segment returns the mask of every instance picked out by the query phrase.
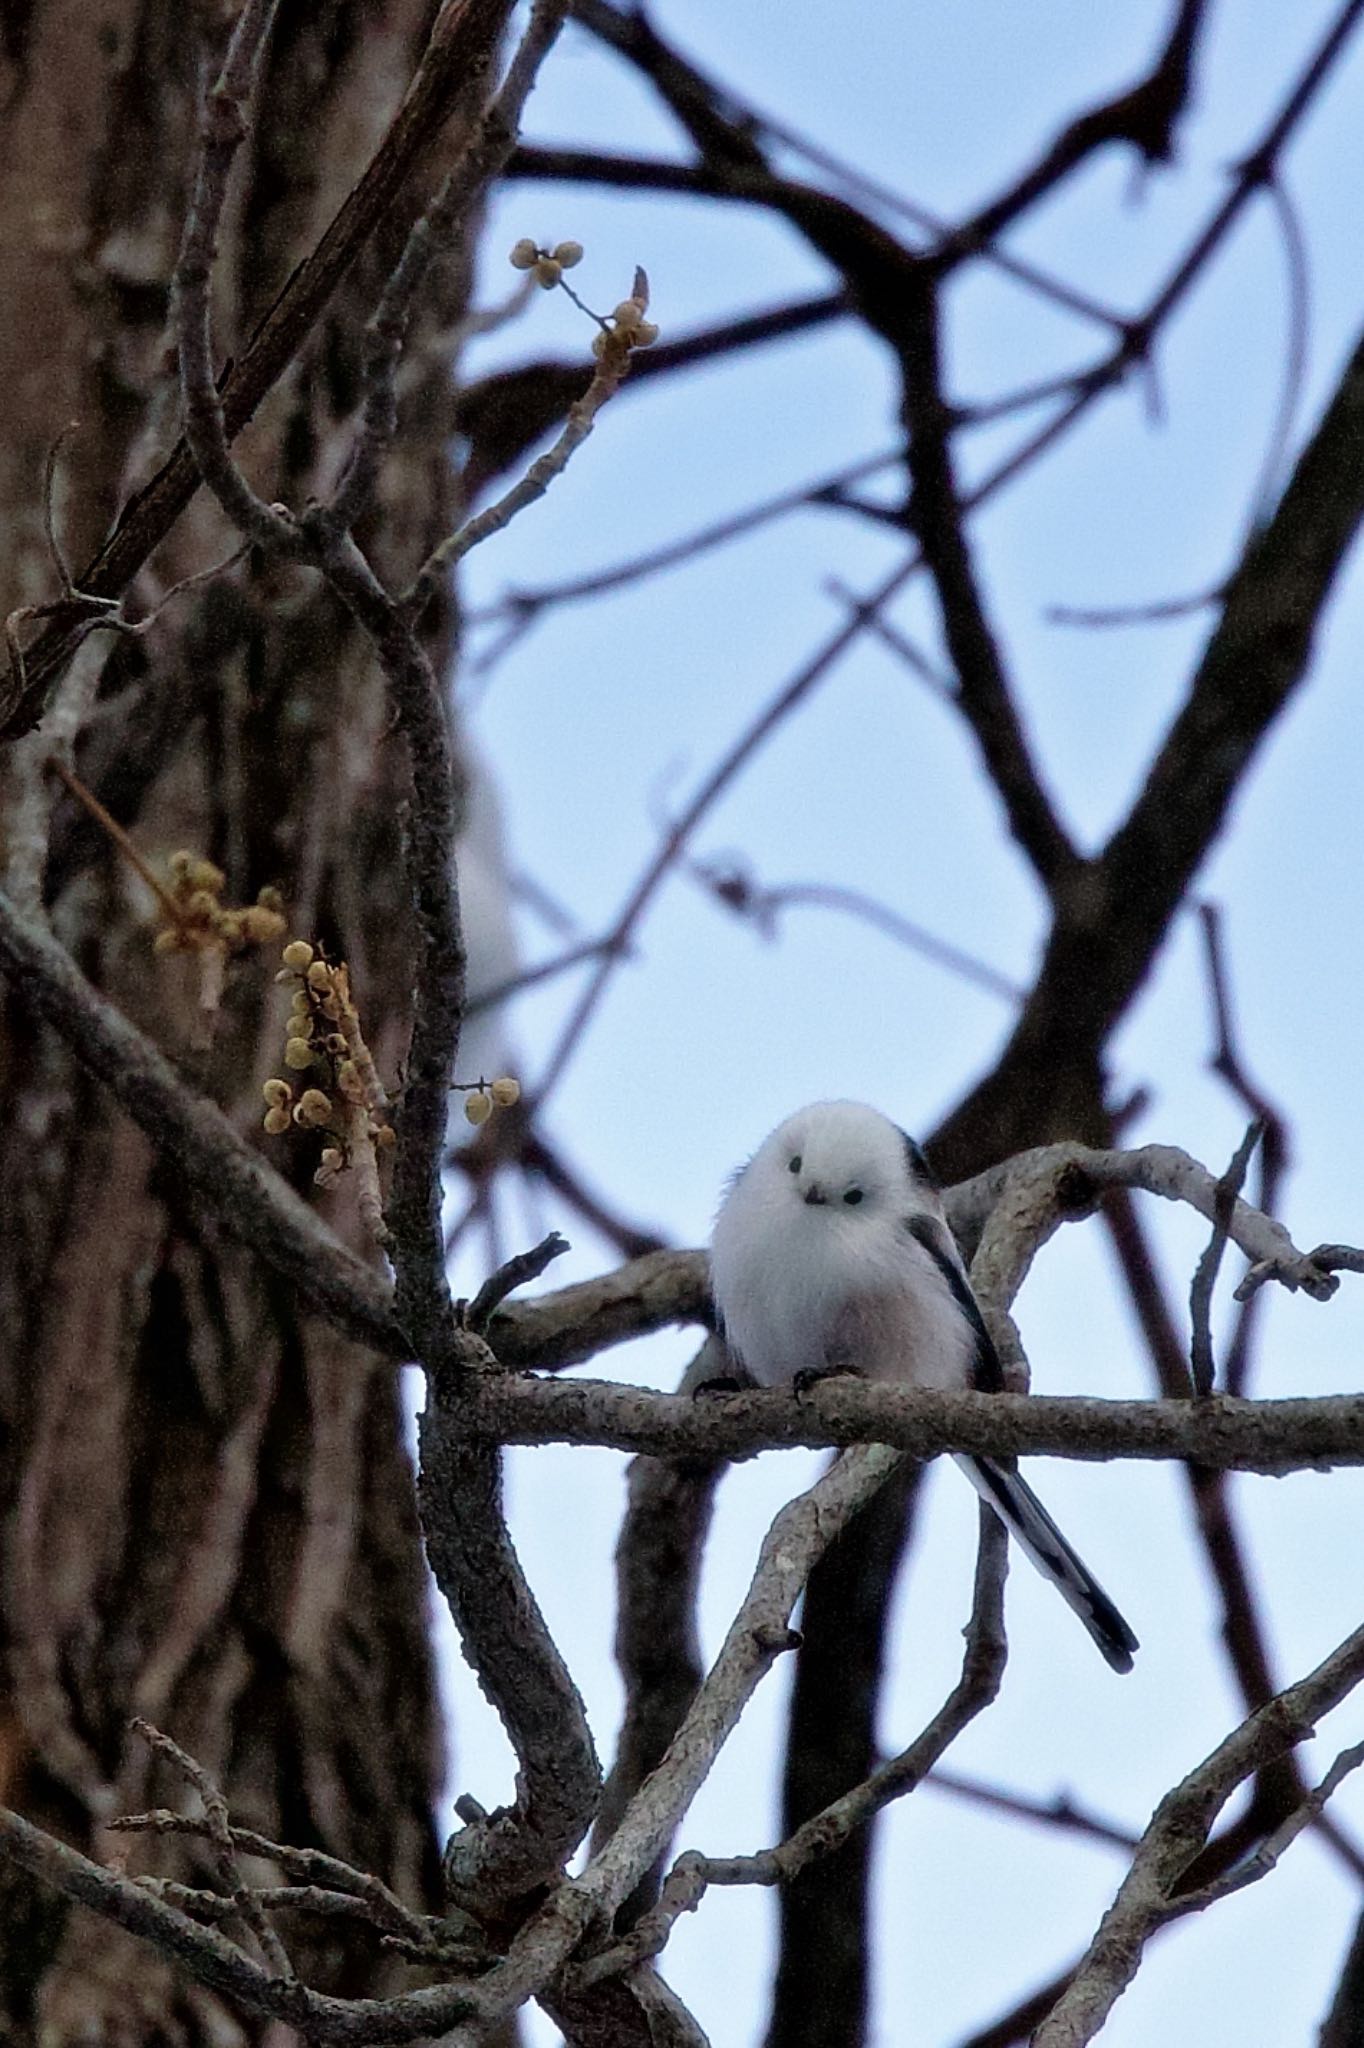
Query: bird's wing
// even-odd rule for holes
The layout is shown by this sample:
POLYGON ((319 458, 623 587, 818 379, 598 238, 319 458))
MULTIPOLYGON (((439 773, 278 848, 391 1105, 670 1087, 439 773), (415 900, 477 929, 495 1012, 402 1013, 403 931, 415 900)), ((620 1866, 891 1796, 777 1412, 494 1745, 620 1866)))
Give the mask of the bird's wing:
POLYGON ((1004 1392, 1005 1384, 1001 1362, 965 1272, 951 1242, 946 1224, 924 1212, 906 1219, 906 1229, 928 1254, 941 1274, 975 1339, 975 1348, 971 1382, 976 1391, 1004 1392))

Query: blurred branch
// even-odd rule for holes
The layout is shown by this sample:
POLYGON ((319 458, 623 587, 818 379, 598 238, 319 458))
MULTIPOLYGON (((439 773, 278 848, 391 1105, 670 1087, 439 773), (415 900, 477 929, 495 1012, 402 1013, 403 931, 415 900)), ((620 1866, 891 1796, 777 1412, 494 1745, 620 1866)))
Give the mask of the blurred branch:
POLYGON ((1132 1852, 1138 1841, 1137 1835, 1078 1806, 1066 1793, 1045 1802, 935 1766, 926 1781, 930 1788, 1006 1815, 1103 1843, 1107 1846, 1132 1852))
MULTIPOLYGON (((678 1461, 636 1458, 627 1475, 627 1505, 616 1548, 617 1618, 615 1648, 626 1699, 614 1758, 591 1839, 594 1852, 606 1843, 645 1778, 661 1761, 701 1683, 704 1675, 696 1611, 703 1552, 723 1461, 694 1459, 678 1461)), ((722 1367, 726 1354, 716 1338, 708 1338, 684 1373, 678 1392, 689 1395, 722 1367)), ((618 1911, 616 1925, 627 1929, 653 1900, 665 1851, 661 1852, 618 1911)))
POLYGON ((1364 1913, 1361 1913, 1345 1958, 1330 2010, 1322 2026, 1317 2048, 1364 2048, 1364 1913))
POLYGON ((1138 151, 1148 167, 1169 162, 1174 154, 1174 130, 1189 101, 1194 50, 1207 0, 1180 0, 1172 29, 1152 71, 1133 88, 1079 116, 1065 128, 1048 150, 1014 185, 947 237, 934 253, 935 264, 944 271, 989 245, 1104 145, 1113 142, 1127 143, 1138 151))
MULTIPOLYGON (((762 708, 704 779, 664 837, 662 843, 629 894, 612 929, 617 950, 599 964, 563 1030, 532 1096, 532 1107, 538 1111, 567 1068, 599 1006, 621 952, 627 949, 659 888, 675 867, 696 827, 777 728, 807 699, 864 629, 864 622, 856 617, 837 629, 762 708)), ((897 566, 883 581, 871 603, 886 603, 904 584, 915 564, 897 566)))
MULTIPOLYGON (((469 609, 465 620, 471 627, 505 621, 513 631, 525 631, 548 608, 605 594, 670 569, 795 511, 833 502, 830 494, 903 461, 903 451, 897 448, 844 467, 809 484, 800 485, 676 540, 597 572, 534 589, 512 589, 486 607, 469 609)), ((480 673, 487 662, 479 660, 480 673)))
POLYGON ((949 415, 943 398, 936 283, 922 270, 905 296, 900 343, 904 368, 904 416, 909 438, 908 460, 911 482, 909 517, 939 601, 942 633, 956 673, 957 703, 977 740, 990 781, 1003 802, 1013 836, 1052 896, 1075 875, 1080 859, 1043 788, 1020 717, 1016 711, 996 637, 989 622, 965 534, 952 463, 949 415))
POLYGON ((805 906, 840 912, 866 923, 900 944, 990 994, 1018 1005, 1024 992, 984 962, 945 941, 862 892, 829 884, 758 885, 739 865, 716 860, 688 864, 690 873, 725 907, 754 926, 766 938, 775 937, 778 915, 790 907, 805 906))

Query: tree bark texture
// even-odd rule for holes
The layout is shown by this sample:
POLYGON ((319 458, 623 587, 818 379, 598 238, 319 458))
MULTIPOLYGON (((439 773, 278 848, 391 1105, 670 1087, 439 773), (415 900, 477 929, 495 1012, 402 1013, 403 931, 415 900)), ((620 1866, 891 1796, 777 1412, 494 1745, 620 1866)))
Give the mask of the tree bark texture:
MULTIPOLYGON (((0 1797, 99 1857, 110 1814, 189 1799, 126 1731, 134 1712, 165 1728, 217 1776, 241 1825, 331 1851, 381 1874, 416 1905, 438 1902, 432 1808, 440 1761, 412 1480, 393 1372, 313 1319, 206 1221, 137 1131, 8 988, 0 1015, 5 1131, 0 1152, 0 1797)), ((59 435, 52 512, 68 560, 80 562, 174 443, 179 409, 166 318, 206 58, 219 54, 231 11, 204 0, 29 0, 0 26, 0 374, 8 423, 0 447, 0 611, 61 594, 44 522, 44 472, 59 435)), ((142 639, 98 633, 76 657, 97 693, 73 765, 155 866, 183 846, 226 871, 225 903, 249 903, 267 882, 281 888, 292 928, 349 961, 370 1044, 389 1083, 399 1074, 407 1030, 411 935, 397 848, 405 773, 372 659, 339 608, 310 575, 250 566, 177 597, 142 639)), ((431 19, 426 0, 304 0, 280 12, 224 243, 216 315, 220 358, 239 352, 366 163, 402 95, 431 19)), ((221 1012, 210 1029, 198 1009, 193 957, 154 954, 150 895, 90 819, 63 793, 35 891, 84 970, 250 1133, 259 1135, 262 1079, 279 1069, 287 993, 273 984, 277 947, 230 962, 221 1012)), ((0 1880, 0 2036, 46 2042, 239 2039, 244 2024, 123 1937, 9 1876, 0 1880)), ((258 489, 296 504, 333 479, 358 391, 360 332, 411 212, 387 222, 237 449, 258 489)), ((383 535, 365 537, 382 568, 411 573, 449 520, 449 365, 438 335, 463 306, 464 265, 449 263, 405 361, 401 436, 386 475, 383 535)), ((171 584, 230 553, 236 541, 202 490, 135 586, 145 612, 171 584)), ((14 854, 53 733, 51 719, 0 764, 0 828, 14 854)), ((314 1981, 348 1993, 380 1988, 381 1961, 351 1940, 348 1961, 323 1927, 299 1952, 314 1981)), ((317 1144, 293 1133, 259 1141, 306 1187, 317 1144)), ((158 1870, 195 1881, 196 1850, 154 1846, 158 1870)), ((324 1196, 336 1227, 372 1256, 344 1194, 324 1196)))

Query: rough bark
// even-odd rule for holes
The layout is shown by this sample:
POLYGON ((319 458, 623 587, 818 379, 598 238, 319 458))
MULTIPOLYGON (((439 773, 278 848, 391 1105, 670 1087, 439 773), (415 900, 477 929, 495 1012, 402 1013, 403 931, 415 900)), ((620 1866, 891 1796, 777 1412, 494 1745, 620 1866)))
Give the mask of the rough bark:
MULTIPOLYGON (((183 1797, 125 1733, 132 1712, 165 1726, 219 1778, 241 1822, 375 1869, 415 1903, 435 1904, 439 1881, 431 1812, 439 1761, 412 1481, 393 1372, 305 1315, 250 1254, 225 1242, 109 1098, 7 988, 0 1023, 7 1140, 0 1148, 0 1766, 7 1801, 99 1856, 103 1816, 183 1797)), ((68 557, 79 561, 172 445, 178 423, 165 324, 193 136, 199 59, 223 32, 222 9, 128 0, 100 9, 42 0, 10 15, 0 67, 2 141, 0 355, 8 421, 0 449, 0 612, 55 599, 60 586, 44 533, 43 481, 50 448, 74 419, 56 466, 55 517, 68 557)), ((394 1078, 408 1025, 409 929, 395 840, 405 774, 367 647, 314 577, 248 568, 176 599, 143 640, 96 636, 97 698, 74 764, 154 865, 179 845, 216 860, 235 904, 271 883, 283 890, 292 925, 348 960, 380 1070, 394 1078)), ((431 22, 427 0, 310 1, 281 11, 225 242, 217 318, 221 350, 236 355, 354 183, 397 105, 431 22)), ((273 952, 231 964, 221 1016, 205 1031, 187 956, 154 956, 147 895, 103 836, 63 797, 41 888, 54 927, 87 972, 251 1134, 259 1132, 261 1079, 279 1067, 283 1011, 273 952)), ((64 1910, 12 1873, 0 1898, 0 2032, 16 2039, 232 2039, 244 2024, 91 1918, 64 1910)), ((238 448, 258 488, 296 503, 331 479, 358 388, 359 330, 405 220, 388 220, 238 448)), ((464 278, 453 264, 404 372, 408 434, 387 473, 380 559, 410 574, 448 521, 447 369, 435 332, 462 304, 464 278)), ((233 539, 202 491, 136 585, 141 604, 230 551, 233 539)), ((322 1931, 301 1956, 316 1983, 355 1993, 380 1983, 378 1950, 322 1931)), ((7 756, 0 823, 13 850, 50 724, 7 756)), ((290 1135, 271 1141, 307 1186, 316 1148, 290 1135)), ((373 1254, 345 1196, 327 1197, 333 1220, 358 1250, 373 1254)))

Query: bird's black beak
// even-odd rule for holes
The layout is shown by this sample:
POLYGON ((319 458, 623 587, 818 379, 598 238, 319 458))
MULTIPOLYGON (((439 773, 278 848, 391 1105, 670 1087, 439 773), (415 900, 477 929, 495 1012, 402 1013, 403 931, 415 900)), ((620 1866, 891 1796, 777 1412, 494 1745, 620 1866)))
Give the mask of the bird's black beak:
POLYGON ((826 1205, 827 1198, 817 1183, 812 1183, 806 1190, 803 1199, 807 1206, 826 1205))

